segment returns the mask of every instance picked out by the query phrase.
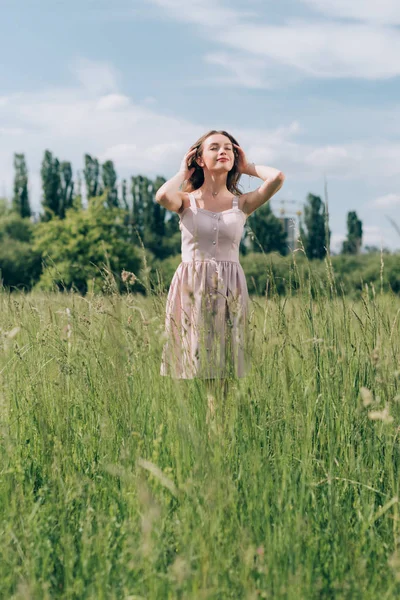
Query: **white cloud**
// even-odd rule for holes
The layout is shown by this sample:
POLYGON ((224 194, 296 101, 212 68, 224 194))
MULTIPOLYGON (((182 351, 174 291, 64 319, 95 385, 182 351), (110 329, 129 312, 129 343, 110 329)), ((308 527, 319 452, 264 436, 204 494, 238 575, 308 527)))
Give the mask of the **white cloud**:
POLYGON ((371 246, 376 246, 380 248, 384 248, 390 246, 390 239, 392 231, 387 228, 385 228, 373 225, 363 225, 363 242, 362 246, 364 247, 368 245, 371 246))
MULTIPOLYGON (((4 188, 11 196, 13 172, 13 152, 24 152, 27 159, 31 197, 34 209, 38 211, 41 195, 40 166, 44 151, 47 147, 61 160, 71 160, 75 172, 83 167, 83 156, 86 152, 98 157, 100 161, 113 160, 120 179, 136 173, 141 173, 151 177, 158 175, 171 176, 177 172, 184 154, 192 143, 209 128, 209 124, 191 122, 181 118, 164 115, 156 106, 150 107, 145 101, 140 105, 116 89, 112 92, 95 94, 81 83, 75 87, 42 89, 38 92, 20 92, 0 98, 0 122, 4 124, 0 138, 0 191, 4 188)), ((250 128, 237 126, 229 122, 220 124, 219 128, 231 131, 245 150, 247 158, 259 164, 266 164, 282 169, 285 173, 287 182, 303 183, 304 189, 312 182, 322 182, 324 174, 331 180, 357 180, 376 185, 377 174, 396 189, 399 182, 400 144, 382 139, 377 143, 372 139, 336 144, 310 143, 302 139, 308 132, 297 118, 285 124, 269 129, 265 127, 250 128)), ((242 179, 243 190, 247 191, 247 179, 242 179)), ((399 205, 393 201, 392 207, 399 205)))
POLYGON ((230 73, 230 75, 208 78, 207 83, 208 85, 213 82, 219 84, 239 86, 252 89, 269 89, 273 87, 273 82, 269 79, 262 77, 262 73, 266 66, 265 60, 255 57, 247 57, 242 54, 231 54, 224 52, 206 54, 202 59, 207 63, 221 67, 230 73))
POLYGON ((82 87, 90 93, 94 95, 110 93, 116 91, 118 88, 119 73, 114 66, 107 62, 96 61, 85 58, 78 58, 70 64, 69 69, 79 81, 82 87))
POLYGON ((173 18, 180 21, 196 24, 203 27, 216 28, 219 32, 222 23, 225 27, 239 22, 246 17, 256 17, 257 13, 253 11, 236 10, 223 4, 217 0, 191 0, 189 4, 186 0, 149 0, 149 3, 155 5, 163 10, 173 18))
MULTIPOLYGON (((79 87, 44 90, 37 92, 14 94, 2 99, 0 106, 0 121, 7 124, 0 139, 0 183, 5 182, 10 192, 12 179, 12 156, 14 152, 25 152, 30 172, 38 174, 44 150, 49 147, 60 160, 71 160, 75 170, 83 167, 83 155, 86 151, 103 160, 112 159, 121 178, 138 171, 152 176, 176 172, 185 153, 193 141, 209 128, 208 124, 192 123, 183 119, 166 116, 159 111, 143 104, 139 106, 116 90, 112 93, 95 95, 84 86, 79 87)), ((323 176, 345 180, 361 178, 374 184, 377 176, 398 178, 398 165, 400 161, 400 144, 382 141, 376 144, 373 140, 336 144, 312 144, 301 141, 300 134, 307 133, 297 119, 285 125, 270 129, 232 127, 229 122, 220 126, 231 131, 245 150, 248 157, 252 161, 277 167, 284 171, 288 180, 294 179, 298 181, 321 180, 323 176)), ((35 183, 32 190, 36 206, 39 202, 40 191, 35 183)))
POLYGON ((380 208, 391 208, 400 207, 400 194, 396 193, 391 193, 381 196, 371 201, 369 204, 371 207, 380 208))
MULTIPOLYGON (((380 25, 398 18, 400 10, 393 1, 383 0, 384 19, 378 20, 381 3, 374 7, 371 0, 367 1, 367 8, 363 9, 362 0, 357 0, 353 13, 371 17, 364 23, 345 23, 316 19, 308 20, 291 18, 281 25, 263 24, 257 12, 235 10, 215 0, 195 0, 188 5, 184 0, 148 0, 161 8, 174 19, 199 26, 199 34, 213 42, 242 53, 244 63, 256 58, 265 62, 263 68, 275 70, 271 62, 290 69, 304 77, 329 78, 360 78, 370 80, 391 78, 400 75, 400 33, 398 29, 380 25)), ((230 73, 234 67, 234 58, 222 53, 212 54, 220 66, 225 66, 230 73)), ((330 14, 335 10, 329 8, 328 0, 308 0, 314 8, 330 14)), ((339 0, 338 15, 351 13, 351 8, 346 9, 345 0, 339 0)), ((254 73, 248 77, 249 87, 255 87, 254 73)), ((232 75, 221 82, 232 84, 232 75)), ((281 81, 287 81, 286 71, 281 77, 281 81)), ((243 81, 243 74, 238 83, 243 86, 243 81)))
POLYGON ((281 26, 274 26, 250 24, 240 24, 223 30, 220 39, 225 45, 259 56, 263 56, 298 70, 307 76, 326 78, 358 77, 371 80, 393 77, 400 74, 400 64, 396 57, 400 55, 400 33, 394 29, 373 27, 369 25, 328 23, 322 22, 312 23, 299 20, 292 20, 281 26))
MULTIPOLYGON (((365 225, 363 222, 363 232, 362 245, 361 249, 363 249, 367 246, 376 246, 379 248, 386 248, 384 247, 394 248, 395 246, 392 233, 393 233, 390 229, 373 225, 365 225)), ((335 254, 340 253, 342 249, 342 245, 347 236, 341 233, 331 233, 331 252, 335 254)))
POLYGON ((400 5, 398 0, 368 0, 353 0, 350 2, 347 0, 301 0, 306 4, 323 14, 332 17, 345 18, 374 23, 391 25, 400 24, 400 5))
POLYGON ((330 243, 330 249, 332 253, 340 253, 342 248, 342 244, 343 242, 346 238, 346 236, 340 233, 333 233, 331 234, 330 243))
POLYGON ((111 111, 126 108, 130 105, 130 99, 126 96, 119 94, 111 94, 104 96, 99 99, 96 105, 96 109, 102 111, 111 111))

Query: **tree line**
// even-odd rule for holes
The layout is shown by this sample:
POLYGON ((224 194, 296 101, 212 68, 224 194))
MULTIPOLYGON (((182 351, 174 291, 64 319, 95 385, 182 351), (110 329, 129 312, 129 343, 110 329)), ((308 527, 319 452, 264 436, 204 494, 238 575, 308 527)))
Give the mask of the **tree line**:
MULTIPOLYGON (((0 199, 0 283, 8 288, 41 289, 76 289, 85 294, 90 289, 102 289, 110 274, 124 272, 139 273, 144 257, 148 269, 144 276, 158 267, 169 275, 181 253, 181 234, 178 214, 167 210, 155 201, 156 191, 167 181, 160 175, 153 180, 137 174, 119 182, 113 162, 108 160, 101 164, 96 157, 84 154, 84 169, 74 177, 71 162, 61 161, 46 149, 40 169, 42 187, 41 210, 34 214, 30 207, 28 171, 24 154, 14 154, 14 179, 13 194, 10 199, 0 199), (82 191, 84 181, 86 201, 84 206, 82 191)), ((248 217, 239 250, 243 257, 248 256, 247 263, 256 260, 257 255, 274 253, 283 257, 290 255, 291 249, 281 220, 272 213, 271 206, 267 203, 248 217)), ((299 228, 301 241, 307 258, 321 260, 326 256, 331 237, 325 205, 320 197, 310 193, 306 199, 299 228)), ((348 235, 343 245, 341 256, 359 255, 362 242, 362 224, 354 210, 347 215, 348 235)), ((139 281, 135 289, 146 290, 139 281)), ((266 274, 262 271, 259 275, 262 279, 266 274)))
MULTIPOLYGON (((112 160, 107 160, 101 165, 97 158, 85 153, 83 175, 85 184, 87 201, 104 195, 104 208, 123 208, 126 212, 125 220, 128 228, 135 224, 147 247, 159 258, 167 257, 180 251, 180 241, 175 238, 174 245, 170 243, 171 237, 179 235, 179 218, 155 202, 155 195, 160 186, 167 180, 159 175, 153 181, 141 175, 131 177, 129 189, 127 180, 123 178, 119 191, 117 184, 117 174, 112 160)), ((84 210, 82 203, 82 182, 80 172, 74 182, 72 166, 69 161, 61 161, 49 150, 45 150, 41 166, 42 198, 41 203, 42 211, 39 216, 39 221, 49 221, 54 218, 65 219, 68 209, 84 210)), ((241 252, 277 252, 286 256, 289 251, 286 234, 282 226, 281 220, 274 215, 269 204, 268 202, 247 219, 248 229, 242 243, 241 252)), ((321 197, 310 193, 307 197, 303 212, 304 217, 300 221, 300 232, 306 253, 309 258, 323 259, 330 242, 331 233, 327 226, 325 207, 321 197)), ((28 172, 24 154, 15 153, 14 158, 14 189, 12 201, 12 210, 23 218, 32 217, 28 189, 28 172)), ((362 224, 354 210, 347 213, 347 236, 342 245, 341 254, 359 254, 362 244, 362 224)))

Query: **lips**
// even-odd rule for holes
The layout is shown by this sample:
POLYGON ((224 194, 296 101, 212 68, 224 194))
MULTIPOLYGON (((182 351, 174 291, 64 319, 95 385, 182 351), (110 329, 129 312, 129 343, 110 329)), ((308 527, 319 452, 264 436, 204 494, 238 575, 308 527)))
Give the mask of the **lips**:
POLYGON ((226 162, 230 159, 218 159, 218 162, 222 161, 220 162, 226 162))

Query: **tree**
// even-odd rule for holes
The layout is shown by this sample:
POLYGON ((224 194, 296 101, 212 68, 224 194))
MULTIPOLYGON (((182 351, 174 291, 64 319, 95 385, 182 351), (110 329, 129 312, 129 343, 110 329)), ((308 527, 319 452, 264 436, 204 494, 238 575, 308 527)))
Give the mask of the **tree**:
POLYGON ((356 211, 350 211, 347 216, 347 239, 343 242, 342 247, 342 254, 359 254, 362 242, 362 222, 358 219, 356 211))
POLYGON ((41 258, 40 253, 32 249, 32 239, 34 226, 29 219, 21 217, 17 212, 13 211, 0 217, 0 283, 5 286, 10 288, 17 287, 30 289, 39 278, 41 270, 41 258))
POLYGON ((139 175, 137 176, 132 176, 131 181, 132 205, 132 215, 133 223, 137 230, 143 240, 146 227, 151 225, 152 218, 151 214, 152 210, 151 206, 153 185, 151 180, 143 176, 139 175))
POLYGON ((12 204, 12 209, 23 218, 32 216, 29 202, 28 187, 28 176, 26 163, 24 154, 14 153, 14 167, 15 171, 14 184, 14 194, 12 204))
POLYGON ((129 210, 129 207, 127 199, 127 183, 126 179, 123 179, 122 182, 121 190, 122 198, 122 203, 123 207, 125 210, 129 210))
POLYGON ((100 196, 102 192, 99 180, 100 172, 100 168, 98 160, 96 158, 92 158, 89 154, 85 154, 84 157, 85 165, 84 172, 84 176, 86 187, 87 199, 89 200, 94 197, 100 196))
POLYGON ((247 218, 247 223, 254 235, 250 234, 250 246, 249 250, 253 252, 263 252, 267 253, 275 251, 283 255, 287 254, 288 250, 286 242, 287 237, 284 230, 281 222, 273 213, 268 202, 260 207, 251 215, 247 218))
POLYGON ((326 232, 325 227, 325 206, 320 197, 309 193, 307 197, 307 203, 304 207, 304 224, 306 227, 306 232, 303 227, 303 223, 300 223, 300 234, 307 257, 311 259, 321 259, 325 257, 326 252, 326 248, 330 249, 330 242, 331 232, 328 227, 326 232))
POLYGON ((73 197, 74 187, 74 183, 72 179, 72 168, 70 162, 65 161, 60 164, 60 183, 59 204, 59 208, 58 213, 59 217, 63 219, 67 210, 73 206, 74 196, 73 197))
POLYGON ((102 176, 103 188, 106 193, 107 203, 109 207, 119 207, 118 197, 118 193, 116 185, 117 177, 113 162, 109 160, 102 165, 102 176))
POLYGON ((41 173, 43 194, 42 205, 44 209, 43 221, 47 221, 55 216, 59 216, 60 202, 60 165, 58 159, 54 157, 50 151, 46 149, 41 168, 41 173))
MULTIPOLYGON (((33 250, 42 256, 45 266, 37 288, 51 290, 55 288, 76 289, 85 294, 92 284, 99 292, 104 284, 103 267, 108 264, 117 281, 123 269, 139 274, 141 266, 141 251, 131 243, 127 229, 124 223, 124 209, 114 207, 107 208, 105 194, 101 197, 93 198, 85 210, 68 209, 64 220, 55 217, 50 222, 38 224, 34 230, 33 250)), ((125 289, 121 282, 120 288, 125 289)))

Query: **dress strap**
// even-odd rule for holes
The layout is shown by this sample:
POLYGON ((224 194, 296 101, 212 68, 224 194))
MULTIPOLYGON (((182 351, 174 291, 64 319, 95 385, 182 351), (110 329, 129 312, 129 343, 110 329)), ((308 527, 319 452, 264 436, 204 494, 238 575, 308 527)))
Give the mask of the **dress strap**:
POLYGON ((238 208, 238 200, 239 200, 238 196, 234 195, 234 197, 232 203, 232 208, 238 208))
POLYGON ((189 193, 190 205, 193 211, 194 212, 196 213, 197 211, 197 207, 195 199, 192 193, 189 193))

